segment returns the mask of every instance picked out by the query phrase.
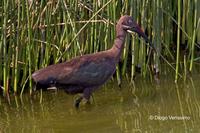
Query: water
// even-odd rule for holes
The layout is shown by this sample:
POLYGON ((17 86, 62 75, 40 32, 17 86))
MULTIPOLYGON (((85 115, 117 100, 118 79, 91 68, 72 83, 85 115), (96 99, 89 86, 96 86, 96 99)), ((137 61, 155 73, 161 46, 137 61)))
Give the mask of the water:
POLYGON ((181 83, 177 85, 174 84, 173 80, 162 78, 160 85, 157 85, 141 79, 136 79, 136 82, 130 83, 125 80, 123 81, 121 89, 112 81, 110 81, 103 87, 94 93, 91 105, 82 106, 77 111, 73 106, 73 102, 76 96, 67 95, 62 90, 56 91, 42 92, 42 98, 38 91, 31 99, 29 95, 24 95, 22 99, 11 96, 11 101, 10 106, 4 98, 0 98, 0 132, 23 132, 36 133, 45 132, 52 133, 57 132, 74 133, 79 132, 94 133, 107 133, 114 132, 112 133, 131 132, 177 132, 200 132, 200 84, 199 80, 200 76, 193 76, 193 79, 188 79, 186 83, 181 83))

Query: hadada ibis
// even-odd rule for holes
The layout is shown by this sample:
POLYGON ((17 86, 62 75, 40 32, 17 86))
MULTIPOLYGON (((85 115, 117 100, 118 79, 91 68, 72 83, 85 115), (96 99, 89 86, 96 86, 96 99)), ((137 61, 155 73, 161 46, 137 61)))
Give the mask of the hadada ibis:
POLYGON ((36 88, 43 88, 54 87, 63 88, 67 93, 71 94, 75 94, 79 93, 83 94, 75 101, 75 106, 79 108, 79 103, 84 99, 89 102, 90 97, 93 91, 95 90, 105 83, 114 73, 116 69, 116 65, 118 64, 124 45, 125 40, 128 30, 138 33, 139 36, 143 37, 146 42, 150 42, 147 37, 136 22, 135 22, 131 16, 126 15, 121 17, 117 23, 116 28, 116 37, 113 45, 111 49, 92 54, 88 54, 74 58, 66 62, 61 63, 48 66, 37 71, 32 74, 32 77, 36 84, 36 88))

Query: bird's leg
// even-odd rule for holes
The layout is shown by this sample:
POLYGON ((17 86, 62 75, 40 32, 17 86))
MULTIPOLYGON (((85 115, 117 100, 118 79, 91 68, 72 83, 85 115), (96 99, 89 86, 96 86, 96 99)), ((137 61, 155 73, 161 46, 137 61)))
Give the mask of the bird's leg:
POLYGON ((92 88, 88 88, 84 90, 83 93, 83 98, 85 103, 90 104, 90 98, 92 91, 91 92, 92 88))
POLYGON ((85 90, 84 88, 83 94, 84 95, 82 95, 77 99, 76 99, 75 103, 75 107, 78 108, 79 108, 80 103, 83 99, 85 101, 83 102, 89 104, 90 102, 89 101, 91 93, 91 88, 86 88, 85 90))

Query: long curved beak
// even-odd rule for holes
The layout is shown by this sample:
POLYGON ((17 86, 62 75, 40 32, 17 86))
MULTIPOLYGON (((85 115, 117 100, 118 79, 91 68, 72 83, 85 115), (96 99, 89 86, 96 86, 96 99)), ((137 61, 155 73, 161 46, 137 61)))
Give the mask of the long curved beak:
POLYGON ((147 35, 145 35, 144 31, 141 29, 139 25, 137 25, 130 30, 127 31, 132 34, 134 32, 135 32, 144 39, 147 43, 151 43, 152 42, 148 39, 147 35))

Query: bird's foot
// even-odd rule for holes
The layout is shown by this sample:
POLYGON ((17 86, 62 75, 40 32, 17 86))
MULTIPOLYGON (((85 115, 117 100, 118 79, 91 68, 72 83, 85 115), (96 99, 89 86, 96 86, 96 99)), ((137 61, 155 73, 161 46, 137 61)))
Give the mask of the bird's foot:
POLYGON ((82 101, 83 104, 86 105, 90 105, 90 100, 83 98, 82 101))
POLYGON ((91 102, 87 99, 83 97, 80 97, 76 99, 74 104, 75 108, 79 109, 77 108, 79 108, 81 103, 84 105, 89 105, 90 103, 91 102))
POLYGON ((83 97, 80 97, 76 99, 74 104, 75 108, 79 108, 80 102, 82 101, 83 97))

